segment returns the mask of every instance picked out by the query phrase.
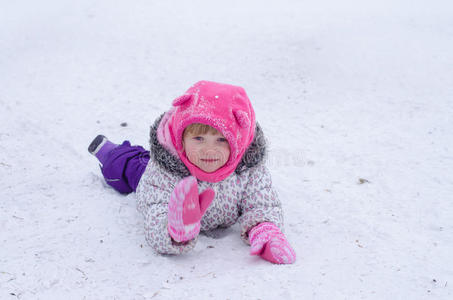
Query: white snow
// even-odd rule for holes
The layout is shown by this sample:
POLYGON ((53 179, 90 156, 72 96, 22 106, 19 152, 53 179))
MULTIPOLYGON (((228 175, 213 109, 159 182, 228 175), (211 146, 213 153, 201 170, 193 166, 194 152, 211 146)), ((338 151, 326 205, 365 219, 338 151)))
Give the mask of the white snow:
POLYGON ((184 1, 0 1, 0 191, 0 299, 453 299, 453 3, 449 1, 342 1, 326 0, 236 1, 204 0, 184 1), (254 105, 257 116, 270 143, 269 167, 285 209, 286 233, 299 256, 295 265, 278 266, 248 255, 249 248, 240 239, 237 227, 202 237, 192 254, 176 257, 155 255, 145 241, 142 218, 136 210, 135 195, 121 196, 104 183, 95 159, 87 153, 88 143, 101 132, 116 143, 128 138, 133 143, 147 146, 149 126, 194 82, 205 79, 244 86, 254 105))

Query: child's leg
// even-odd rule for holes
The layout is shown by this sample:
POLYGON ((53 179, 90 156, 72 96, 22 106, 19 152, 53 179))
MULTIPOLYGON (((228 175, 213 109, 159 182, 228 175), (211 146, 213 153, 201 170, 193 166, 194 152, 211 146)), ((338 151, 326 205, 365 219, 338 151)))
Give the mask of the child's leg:
POLYGON ((112 148, 112 143, 108 142, 102 146, 96 156, 102 162, 101 171, 107 183, 119 192, 126 194, 133 192, 135 192, 141 177, 145 170, 149 159, 149 151, 146 151, 142 146, 131 146, 130 141, 125 141, 120 145, 116 145, 112 148), (104 151, 102 157, 99 155, 104 151))

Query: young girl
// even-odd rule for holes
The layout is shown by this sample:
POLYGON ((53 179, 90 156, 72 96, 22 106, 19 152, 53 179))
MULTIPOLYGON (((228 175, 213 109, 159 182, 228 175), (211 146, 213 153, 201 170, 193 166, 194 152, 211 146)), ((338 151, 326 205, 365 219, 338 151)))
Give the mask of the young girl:
POLYGON ((283 220, 281 204, 272 184, 270 173, 264 164, 266 150, 263 132, 255 119, 255 114, 249 99, 242 87, 206 81, 200 81, 188 89, 186 93, 173 101, 173 107, 156 120, 150 131, 150 152, 139 146, 131 146, 127 140, 120 145, 114 144, 101 135, 95 138, 89 147, 89 151, 101 161, 101 170, 107 183, 123 194, 137 191, 138 209, 144 215, 146 240, 157 252, 165 254, 180 254, 191 250, 195 246, 199 232, 240 223, 241 238, 251 245, 250 253, 274 263, 282 264, 293 263, 297 256, 282 232, 283 220))

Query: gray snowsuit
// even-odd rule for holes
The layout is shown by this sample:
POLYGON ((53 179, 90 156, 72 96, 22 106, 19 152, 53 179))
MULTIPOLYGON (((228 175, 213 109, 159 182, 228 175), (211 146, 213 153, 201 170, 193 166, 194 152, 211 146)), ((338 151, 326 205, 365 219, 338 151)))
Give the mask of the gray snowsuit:
MULTIPOLYGON (((248 244, 248 231, 256 225, 262 222, 271 222, 283 229, 283 217, 281 203, 277 194, 273 187, 269 170, 265 167, 266 144, 263 132, 257 122, 253 141, 247 149, 236 169, 231 175, 222 181, 213 183, 198 180, 198 191, 202 192, 209 187, 215 191, 215 198, 201 220, 201 232, 215 229, 221 227, 227 227, 239 222, 241 230, 241 237, 248 244)), ((163 116, 163 113, 155 122, 150 131, 150 159, 137 187, 137 208, 144 215, 145 236, 147 241, 155 251, 164 254, 179 254, 187 252, 194 248, 197 242, 197 238, 184 243, 174 242, 167 230, 167 214, 169 198, 176 184, 183 178, 191 175, 181 160, 170 153, 160 144, 157 138, 157 129, 163 116)))

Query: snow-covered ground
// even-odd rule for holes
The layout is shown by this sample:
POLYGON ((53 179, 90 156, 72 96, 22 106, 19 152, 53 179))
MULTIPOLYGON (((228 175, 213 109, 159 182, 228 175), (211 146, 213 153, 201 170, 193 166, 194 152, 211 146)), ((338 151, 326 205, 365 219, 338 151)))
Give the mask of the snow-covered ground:
POLYGON ((154 1, 12 1, 0 0, 0 299, 397 299, 453 299, 453 3, 449 1, 346 1, 322 0, 240 1, 236 0, 154 1), (101 132, 117 143, 125 139, 147 146, 149 125, 191 84, 202 79, 237 84, 246 88, 270 144, 269 166, 285 210, 286 232, 299 257, 295 265, 278 266, 248 255, 248 246, 242 243, 236 227, 201 238, 193 253, 178 257, 155 255, 145 241, 142 218, 136 210, 135 195, 121 196, 104 183, 94 158, 85 150, 93 137, 101 132))

